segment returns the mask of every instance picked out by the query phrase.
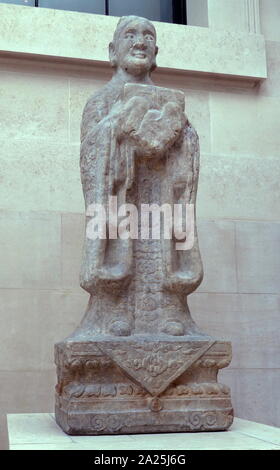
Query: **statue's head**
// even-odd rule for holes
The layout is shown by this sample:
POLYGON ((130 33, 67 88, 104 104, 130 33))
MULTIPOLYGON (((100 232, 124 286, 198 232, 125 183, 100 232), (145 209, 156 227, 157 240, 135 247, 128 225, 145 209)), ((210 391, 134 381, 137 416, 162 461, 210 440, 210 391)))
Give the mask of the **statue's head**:
POLYGON ((156 68, 156 56, 158 52, 158 48, 156 45, 156 30, 150 21, 144 18, 133 16, 127 16, 120 19, 114 34, 113 42, 111 42, 109 46, 110 60, 112 67, 117 69, 121 68, 129 74, 136 76, 145 73, 149 73, 156 68))

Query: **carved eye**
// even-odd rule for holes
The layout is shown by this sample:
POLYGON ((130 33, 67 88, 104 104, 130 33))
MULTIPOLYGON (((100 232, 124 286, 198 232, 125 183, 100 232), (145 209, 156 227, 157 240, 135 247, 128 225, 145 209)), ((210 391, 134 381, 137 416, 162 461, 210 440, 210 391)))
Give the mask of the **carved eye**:
POLYGON ((149 41, 153 41, 154 39, 154 37, 150 34, 146 34, 145 37, 145 39, 149 41))
POLYGON ((128 39, 133 40, 135 36, 133 33, 126 33, 125 38, 128 39))

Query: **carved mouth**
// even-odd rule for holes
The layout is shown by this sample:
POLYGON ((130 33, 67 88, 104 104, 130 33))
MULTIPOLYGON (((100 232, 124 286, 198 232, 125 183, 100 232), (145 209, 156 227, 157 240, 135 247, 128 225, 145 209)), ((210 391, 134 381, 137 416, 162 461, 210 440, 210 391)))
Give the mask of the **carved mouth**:
POLYGON ((145 59, 146 58, 146 54, 142 52, 134 52, 133 55, 134 57, 139 58, 145 59))

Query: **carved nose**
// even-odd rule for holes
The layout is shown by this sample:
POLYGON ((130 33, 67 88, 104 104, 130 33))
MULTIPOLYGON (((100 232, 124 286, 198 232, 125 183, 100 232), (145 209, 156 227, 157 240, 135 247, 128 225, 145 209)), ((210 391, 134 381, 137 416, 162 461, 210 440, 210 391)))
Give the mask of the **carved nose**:
POLYGON ((145 50, 147 49, 147 45, 145 43, 143 39, 138 39, 134 44, 134 48, 141 50, 145 50))

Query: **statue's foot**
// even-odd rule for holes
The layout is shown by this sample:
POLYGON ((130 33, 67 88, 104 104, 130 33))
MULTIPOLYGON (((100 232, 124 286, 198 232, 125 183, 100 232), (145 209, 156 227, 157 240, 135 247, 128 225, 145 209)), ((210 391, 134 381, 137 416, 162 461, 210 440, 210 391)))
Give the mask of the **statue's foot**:
POLYGON ((117 320, 112 323, 110 327, 110 333, 114 335, 115 336, 130 336, 131 334, 131 328, 129 324, 125 321, 121 320, 117 320))
POLYGON ((163 333, 174 336, 183 336, 184 334, 184 327, 182 323, 178 321, 171 321, 167 322, 162 330, 163 333))

